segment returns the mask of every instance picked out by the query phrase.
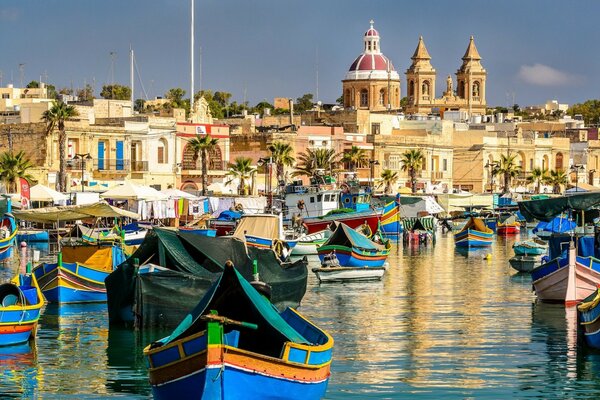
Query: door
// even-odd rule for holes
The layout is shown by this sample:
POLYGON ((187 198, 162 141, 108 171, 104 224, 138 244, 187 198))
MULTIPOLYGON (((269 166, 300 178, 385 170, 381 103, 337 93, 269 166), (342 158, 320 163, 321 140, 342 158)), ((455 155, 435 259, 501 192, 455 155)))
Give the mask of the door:
POLYGON ((99 140, 98 145, 98 170, 104 170, 105 166, 104 167, 105 147, 105 142, 99 140))
POLYGON ((124 153, 123 155, 124 151, 123 141, 117 141, 116 144, 116 170, 123 170, 124 168, 124 153))

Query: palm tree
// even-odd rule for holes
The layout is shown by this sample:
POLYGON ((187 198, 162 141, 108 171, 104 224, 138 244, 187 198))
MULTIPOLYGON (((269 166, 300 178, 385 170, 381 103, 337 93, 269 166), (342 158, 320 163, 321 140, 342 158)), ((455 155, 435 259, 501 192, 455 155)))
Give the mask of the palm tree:
POLYGON ((226 182, 227 185, 231 183, 235 178, 239 179, 238 194, 246 194, 246 179, 253 179, 254 175, 257 171, 256 168, 252 167, 252 159, 245 157, 237 157, 234 162, 229 164, 229 171, 225 174, 231 178, 226 182))
POLYGON ((335 152, 333 149, 326 149, 321 148, 317 149, 307 149, 306 153, 300 153, 298 157, 299 162, 296 166, 296 171, 292 172, 292 176, 301 176, 316 177, 319 170, 323 170, 332 172, 336 170, 339 156, 335 152))
POLYGON ((384 192, 385 194, 389 194, 392 192, 392 188, 396 183, 398 179, 398 173, 393 171, 389 169, 384 169, 381 174, 381 181, 379 185, 379 187, 384 186, 384 192))
POLYGON ((284 181, 284 170, 285 166, 290 167, 294 164, 295 160, 293 156, 293 149, 291 145, 287 143, 279 141, 277 141, 268 146, 268 149, 271 153, 272 161, 276 164, 277 168, 277 178, 278 182, 284 181))
POLYGON ((11 150, 0 154, 0 180, 5 184, 6 188, 9 193, 15 193, 19 184, 20 178, 23 178, 29 182, 34 180, 33 176, 26 172, 34 166, 25 156, 24 152, 20 151, 15 155, 11 150))
POLYGON ((50 134, 56 127, 59 132, 59 162, 58 185, 58 190, 62 192, 66 191, 66 145, 67 137, 65 131, 65 120, 78 115, 78 113, 74 106, 68 105, 61 101, 54 101, 52 107, 42 114, 42 120, 46 122, 47 128, 46 134, 50 134))
POLYGON ((350 171, 355 172, 357 167, 361 165, 366 161, 367 157, 365 150, 355 146, 352 146, 350 150, 345 152, 341 159, 342 162, 348 162, 350 171))
POLYGON ((193 151, 193 161, 195 165, 200 154, 201 159, 202 179, 202 195, 205 196, 207 191, 208 183, 208 159, 207 154, 211 151, 217 146, 218 140, 219 139, 213 138, 209 135, 197 135, 196 138, 190 140, 189 145, 193 151))
POLYGON ((553 186, 553 194, 560 194, 561 189, 561 185, 566 185, 568 182, 568 178, 567 174, 564 170, 561 169, 557 170, 551 170, 549 174, 545 179, 545 183, 553 186))
POLYGON ((508 193, 510 189, 511 178, 518 176, 521 171, 521 166, 516 163, 517 154, 513 155, 509 154, 507 155, 501 155, 499 162, 492 172, 493 175, 503 175, 504 182, 503 193, 508 193))
POLYGON ((544 168, 534 168, 531 172, 531 174, 527 179, 529 182, 536 183, 536 187, 535 191, 536 193, 540 193, 541 185, 542 182, 544 182, 548 175, 548 170, 544 168))
POLYGON ((421 170, 424 162, 424 154, 418 149, 412 149, 408 150, 402 154, 401 163, 402 163, 401 168, 402 171, 407 171, 410 177, 411 183, 411 189, 413 194, 416 193, 416 185, 417 181, 416 176, 417 171, 421 170))

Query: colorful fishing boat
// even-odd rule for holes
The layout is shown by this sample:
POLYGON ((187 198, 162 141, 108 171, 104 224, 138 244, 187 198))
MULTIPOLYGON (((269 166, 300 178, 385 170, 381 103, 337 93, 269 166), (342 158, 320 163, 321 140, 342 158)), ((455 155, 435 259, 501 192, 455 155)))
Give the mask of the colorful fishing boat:
POLYGON ((18 232, 18 227, 16 224, 15 219, 12 213, 8 212, 3 215, 0 224, 0 261, 5 260, 11 257, 18 232))
POLYGON ((100 243, 109 244, 116 243, 114 244, 123 243, 129 246, 139 245, 143 242, 148 230, 141 228, 136 224, 129 224, 122 228, 115 226, 111 228, 93 228, 87 227, 81 224, 77 224, 72 232, 70 237, 63 238, 63 243, 71 243, 80 242, 88 244, 96 244, 100 243))
POLYGON ((328 229, 323 231, 310 234, 304 235, 298 238, 296 245, 292 250, 292 256, 314 255, 318 255, 317 249, 326 242, 332 232, 328 229))
POLYGON ((585 343, 591 348, 600 349, 600 289, 597 288, 593 293, 586 298, 577 306, 578 316, 578 320, 581 326, 585 343))
POLYGON ((496 230, 499 235, 515 235, 520 233, 521 223, 517 221, 516 216, 512 215, 507 218, 500 221, 498 221, 496 230))
POLYGON ((471 217, 458 233, 455 234, 455 245, 458 247, 478 247, 491 246, 492 243, 493 231, 485 225, 483 221, 479 218, 471 217))
POLYGON ((530 256, 541 255, 546 253, 548 249, 547 243, 539 239, 530 240, 515 242, 512 247, 516 256, 530 256))
POLYGON ((191 398, 198 399, 296 399, 300 400, 321 399, 325 394, 330 374, 330 367, 334 342, 332 337, 290 307, 281 313, 231 265, 226 267, 223 273, 194 309, 169 336, 153 343, 143 350, 149 364, 149 379, 155 399, 191 398))
POLYGON ((433 243, 435 240, 435 221, 433 216, 424 216, 422 217, 403 218, 403 224, 405 227, 404 236, 403 238, 406 243, 421 244, 433 243))
POLYGON ((34 275, 32 274, 18 274, 10 282, 0 285, 0 346, 14 345, 24 343, 35 337, 36 330, 42 307, 44 303, 44 298, 34 275))
POLYGON ((44 295, 49 302, 64 303, 103 302, 107 300, 106 290, 104 281, 111 272, 127 258, 123 247, 116 245, 79 245, 77 246, 64 246, 59 254, 57 263, 43 263, 35 267, 33 272, 37 279, 44 295))
POLYGON ((510 266, 519 272, 530 272, 542 263, 540 256, 518 255, 520 256, 515 256, 509 259, 510 266))
POLYGON ((569 305, 574 305, 593 293, 600 284, 600 260, 595 259, 593 237, 582 237, 578 239, 578 245, 576 249, 573 239, 564 236, 551 238, 550 255, 551 261, 541 265, 532 271, 532 285, 539 300, 549 302, 563 302, 569 305), (562 251, 562 245, 568 243, 569 247, 566 256, 562 251))
POLYGON ((29 228, 27 229, 20 229, 17 235, 17 241, 20 242, 24 241, 28 243, 33 242, 48 242, 49 238, 49 234, 47 230, 29 228))
POLYGON ((402 223, 400 218, 399 207, 397 201, 393 201, 386 204, 383 209, 380 220, 382 234, 387 238, 390 238, 395 240, 399 240, 400 234, 404 232, 404 227, 402 223))
POLYGON ((304 218, 303 222, 308 234, 310 234, 321 231, 327 228, 331 222, 339 222, 344 224, 351 228, 357 228, 363 224, 366 223, 373 232, 376 231, 380 217, 380 213, 376 211, 356 212, 352 211, 350 212, 332 213, 322 217, 304 218))

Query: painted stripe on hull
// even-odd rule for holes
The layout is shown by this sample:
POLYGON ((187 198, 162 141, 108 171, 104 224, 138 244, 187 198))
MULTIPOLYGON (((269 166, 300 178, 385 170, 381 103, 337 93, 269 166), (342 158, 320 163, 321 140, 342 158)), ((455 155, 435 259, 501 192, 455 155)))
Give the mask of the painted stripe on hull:
MULTIPOLYGON (((553 272, 534 281, 533 286, 537 296, 541 301, 556 302, 565 302, 568 284, 568 266, 564 266, 553 272)), ((575 271, 576 295, 576 300, 580 301, 584 299, 594 292, 600 284, 600 273, 597 272, 579 263, 576 263, 575 271)))
POLYGON ((49 302, 62 303, 101 302, 107 302, 106 289, 104 285, 94 281, 89 280, 63 268, 57 267, 49 271, 38 279, 44 295, 49 302))
POLYGON ((353 281, 381 280, 386 271, 384 267, 350 268, 343 267, 335 268, 322 267, 311 269, 316 275, 320 282, 330 282, 353 281))
POLYGON ((382 267, 388 257, 389 251, 373 253, 374 254, 360 254, 348 248, 345 250, 340 249, 340 246, 322 246, 318 250, 318 254, 321 261, 323 264, 325 256, 333 252, 334 248, 335 247, 335 253, 340 265, 344 267, 382 267))

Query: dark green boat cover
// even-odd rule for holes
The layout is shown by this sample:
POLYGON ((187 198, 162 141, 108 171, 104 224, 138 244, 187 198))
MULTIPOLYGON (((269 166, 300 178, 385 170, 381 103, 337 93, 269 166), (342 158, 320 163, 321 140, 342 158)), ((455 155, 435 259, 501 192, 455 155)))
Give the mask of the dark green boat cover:
POLYGON ((600 192, 592 192, 545 199, 524 201, 518 202, 520 212, 529 222, 535 219, 546 222, 550 221, 555 217, 568 210, 585 211, 600 207, 600 192))
POLYGON ((212 238, 188 232, 178 232, 171 229, 155 228, 148 232, 144 241, 132 256, 108 276, 105 281, 107 290, 109 319, 111 323, 124 323, 142 327, 157 326, 174 327, 198 302, 210 287, 220 276, 226 261, 230 259, 246 279, 252 279, 253 260, 257 260, 261 280, 271 285, 272 300, 275 305, 283 309, 289 306, 297 307, 305 293, 307 284, 307 260, 302 259, 292 263, 281 263, 271 249, 246 248, 245 244, 237 238, 229 237, 212 238), (141 265, 151 263, 165 267, 169 271, 157 271, 145 274, 137 274, 133 264, 136 257, 141 265))
POLYGON ((433 231, 435 223, 434 219, 431 215, 426 217, 412 217, 402 218, 402 222, 403 226, 406 231, 418 230, 422 230, 433 231))
MULTIPOLYGON (((206 321, 202 320, 201 316, 210 313, 213 309, 218 315, 238 321, 256 324, 258 329, 243 329, 243 333, 240 337, 239 348, 276 357, 280 357, 281 348, 286 341, 303 344, 311 344, 295 330, 280 316, 279 312, 271 303, 252 287, 250 283, 233 267, 226 267, 223 273, 192 311, 188 314, 170 336, 153 344, 154 347, 167 344, 176 340, 190 336, 206 329, 206 321)), ((241 329, 234 326, 225 329, 241 329)))
POLYGON ((359 249, 376 251, 380 251, 386 249, 383 245, 376 243, 343 223, 339 223, 335 230, 323 245, 324 246, 333 245, 358 248, 359 249))

